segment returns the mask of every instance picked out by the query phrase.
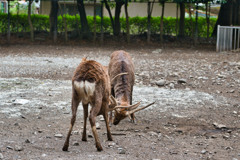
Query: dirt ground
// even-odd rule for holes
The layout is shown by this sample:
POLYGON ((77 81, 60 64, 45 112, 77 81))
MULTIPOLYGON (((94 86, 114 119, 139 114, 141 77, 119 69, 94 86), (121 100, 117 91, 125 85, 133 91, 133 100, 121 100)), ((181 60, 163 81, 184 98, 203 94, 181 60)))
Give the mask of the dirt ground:
POLYGON ((190 47, 186 48, 166 46, 161 47, 141 45, 137 46, 120 46, 103 47, 51 45, 1 45, 0 50, 0 159, 13 160, 18 159, 31 160, 100 159, 141 159, 192 160, 204 159, 219 160, 240 160, 240 53, 215 53, 214 48, 201 46, 197 48, 190 47), (107 141, 106 128, 101 116, 97 120, 99 137, 104 150, 97 153, 89 122, 87 128, 88 142, 81 141, 81 137, 83 125, 82 107, 79 106, 77 120, 70 141, 69 152, 63 152, 62 147, 70 125, 71 111, 71 77, 74 70, 84 56, 98 61, 104 65, 108 65, 110 55, 113 51, 123 49, 131 54, 135 65, 136 75, 133 98, 134 103, 142 99, 142 105, 155 101, 154 105, 136 114, 137 120, 135 124, 126 119, 116 126, 112 125, 111 130, 113 137, 113 141, 107 141))

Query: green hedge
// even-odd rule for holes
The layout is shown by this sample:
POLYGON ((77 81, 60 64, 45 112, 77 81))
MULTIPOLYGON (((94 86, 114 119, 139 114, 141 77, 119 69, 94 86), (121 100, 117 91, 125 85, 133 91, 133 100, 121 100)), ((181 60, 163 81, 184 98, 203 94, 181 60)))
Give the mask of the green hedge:
MULTIPOLYGON (((11 32, 29 32, 30 30, 28 22, 28 16, 25 14, 21 14, 19 15, 10 15, 11 21, 10 23, 11 27, 11 32)), ((130 34, 134 34, 137 35, 142 34, 147 31, 147 17, 129 17, 130 30, 130 34)), ((31 17, 35 31, 44 31, 49 32, 49 16, 45 15, 31 15, 31 17)), ((176 18, 172 17, 164 17, 164 34, 171 35, 176 35, 176 18)), ((67 21, 67 26, 69 31, 76 29, 78 25, 80 27, 80 16, 78 15, 76 16, 66 15, 67 21), (79 23, 75 20, 77 19, 79 23)), ((202 17, 199 17, 198 24, 199 37, 207 37, 207 28, 206 19, 202 17)), ((151 34, 159 34, 160 28, 160 17, 152 17, 151 22, 151 34)), ((7 27, 8 23, 7 14, 0 13, 0 33, 7 33, 7 27)), ((192 35, 191 28, 195 27, 195 20, 196 19, 192 18, 192 22, 193 26, 191 24, 190 18, 185 18, 185 35, 190 36, 192 35)), ((103 32, 108 33, 113 33, 111 25, 111 21, 109 17, 103 17, 103 32)), ((64 27, 63 20, 60 15, 58 18, 58 32, 64 32, 64 27)), ((98 15, 96 18, 96 28, 98 33, 102 32, 101 31, 101 19, 98 15)), ((94 23, 93 16, 88 16, 87 18, 91 31, 93 31, 94 23)), ((126 23, 125 18, 121 17, 120 20, 121 24, 122 32, 126 32, 126 23)), ((210 18, 210 33, 212 33, 215 24, 217 20, 216 18, 210 18)))

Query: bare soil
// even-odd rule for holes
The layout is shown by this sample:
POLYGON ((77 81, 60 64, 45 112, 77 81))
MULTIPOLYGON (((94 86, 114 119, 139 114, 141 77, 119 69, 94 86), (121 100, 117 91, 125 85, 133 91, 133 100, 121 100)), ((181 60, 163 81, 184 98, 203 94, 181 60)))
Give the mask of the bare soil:
POLYGON ((155 159, 181 160, 185 159, 240 160, 240 53, 216 53, 213 47, 205 46, 184 48, 180 47, 139 44, 138 46, 103 46, 49 45, 36 45, 0 45, 0 159, 14 160, 19 159, 42 159, 46 160, 59 159, 155 159), (63 152, 62 147, 70 124, 71 112, 71 77, 74 70, 84 56, 96 60, 104 65, 108 65, 110 55, 113 51, 121 49, 126 50, 132 57, 135 64, 136 78, 134 93, 134 103, 142 99, 142 105, 155 101, 155 105, 143 111, 136 113, 137 123, 131 123, 128 119, 124 119, 118 126, 111 125, 111 130, 113 137, 113 141, 107 141, 106 128, 101 116, 97 119, 99 126, 98 133, 104 150, 97 153, 89 122, 88 127, 88 142, 81 141, 81 135, 83 124, 82 107, 79 106, 77 120, 70 141, 69 152, 63 152))

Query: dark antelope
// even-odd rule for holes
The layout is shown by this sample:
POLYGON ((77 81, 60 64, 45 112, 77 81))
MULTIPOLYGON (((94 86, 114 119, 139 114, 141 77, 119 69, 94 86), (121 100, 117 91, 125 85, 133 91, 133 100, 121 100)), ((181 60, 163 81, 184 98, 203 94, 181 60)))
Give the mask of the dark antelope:
MULTIPOLYGON (((120 50, 121 51, 116 51, 112 53, 111 58, 108 69, 109 77, 110 75, 111 85, 111 94, 114 96, 110 99, 112 104, 110 110, 115 110, 114 118, 113 120, 113 124, 116 125, 123 119, 127 117, 128 117, 134 122, 135 116, 134 118, 134 113, 150 106, 156 102, 154 102, 146 106, 139 108, 140 102, 136 103, 137 104, 132 105, 132 96, 135 77, 134 70, 134 65, 131 57, 127 52, 120 50)), ((112 122, 112 112, 110 115, 110 119, 112 122)))

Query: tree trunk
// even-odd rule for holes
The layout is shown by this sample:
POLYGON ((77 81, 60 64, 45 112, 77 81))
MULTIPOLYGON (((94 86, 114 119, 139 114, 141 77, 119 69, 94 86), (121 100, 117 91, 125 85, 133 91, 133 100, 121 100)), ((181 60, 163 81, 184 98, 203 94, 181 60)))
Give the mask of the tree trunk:
POLYGON ((58 31, 57 26, 58 10, 58 0, 53 0, 51 1, 51 5, 50 20, 50 34, 53 38, 54 43, 58 42, 57 41, 57 29, 58 31))
MULTIPOLYGON (((59 3, 59 7, 61 15, 63 20, 65 33, 64 36, 65 34, 65 42, 69 41, 68 40, 68 36, 67 32, 68 32, 66 18, 66 14, 65 12, 65 17, 63 12, 61 6, 59 3)), ((64 9, 66 9, 66 5, 64 0, 64 9)))
POLYGON ((151 27, 151 15, 149 14, 151 14, 150 10, 151 6, 151 2, 149 0, 148 2, 148 7, 147 11, 148 15, 148 23, 147 27, 148 25, 147 30, 148 28, 147 35, 147 43, 150 43, 151 27))
POLYGON ((128 4, 128 0, 125 0, 125 7, 126 21, 126 27, 127 31, 126 29, 127 38, 127 42, 129 45, 130 41, 130 35, 129 22, 128 12, 127 8, 128 4))
POLYGON ((195 32, 194 45, 197 45, 198 43, 198 4, 197 2, 196 9, 196 14, 195 27, 195 32))
POLYGON ((83 35, 83 38, 90 39, 91 39, 91 35, 87 19, 86 15, 85 8, 83 1, 84 0, 77 0, 78 12, 79 10, 81 25, 81 31, 83 35))
POLYGON ((19 36, 19 3, 17 3, 17 36, 19 36))
POLYGON ((176 3, 177 7, 176 14, 176 27, 175 25, 176 29, 175 27, 176 33, 176 38, 178 34, 178 15, 179 7, 179 3, 176 3))
POLYGON ((124 3, 124 1, 122 0, 116 0, 115 14, 114 27, 114 34, 115 36, 119 36, 121 31, 120 18, 121 8, 124 3))
POLYGON ((210 12, 208 12, 208 7, 210 10, 210 5, 209 7, 210 3, 209 5, 207 1, 206 3, 206 15, 207 29, 207 41, 209 41, 209 24, 210 26, 209 22, 210 24, 209 17, 210 12))
MULTIPOLYGON (((76 28, 77 34, 78 32, 78 37, 80 37, 81 33, 80 34, 79 24, 79 20, 77 18, 77 14, 75 14, 76 28)), ((76 13, 76 11, 75 0, 74 1, 74 13, 76 13)))
POLYGON ((179 35, 177 36, 181 37, 184 37, 184 33, 185 23, 184 25, 185 21, 184 23, 185 17, 185 5, 182 1, 179 5, 180 5, 180 20, 179 24, 180 22, 179 27, 179 35))
POLYGON ((28 20, 30 28, 31 37, 31 41, 34 41, 34 30, 31 19, 31 8, 32 0, 29 0, 28 9, 28 20))
MULTIPOLYGON (((65 14, 64 20, 65 32, 65 40, 67 43, 68 39, 68 32, 67 23, 66 12, 65 14)), ((64 10, 66 11, 66 4, 64 0, 64 10)))
POLYGON ((94 0, 94 33, 93 42, 96 43, 96 0, 94 0))
POLYGON ((151 17, 153 9, 153 6, 155 2, 155 0, 153 2, 148 1, 148 21, 147 30, 148 28, 147 35, 147 43, 150 43, 151 39, 151 17), (152 6, 151 4, 152 3, 152 6))
POLYGON ((103 29, 103 1, 101 1, 101 37, 100 42, 102 46, 103 43, 103 36, 104 38, 103 29))
POLYGON ((114 25, 115 27, 114 21, 112 15, 111 10, 107 1, 108 0, 104 0, 105 6, 109 14, 112 26, 113 31, 114 29, 114 25))
POLYGON ((193 23, 192 14, 191 10, 192 6, 193 5, 189 4, 189 15, 190 19, 191 33, 191 37, 194 38, 194 27, 193 23))
POLYGON ((239 25, 240 23, 240 18, 239 20, 240 16, 239 13, 240 13, 239 9, 240 11, 240 4, 239 0, 234 0, 235 5, 233 5, 233 14, 234 12, 233 17, 233 24, 239 25))
POLYGON ((8 43, 10 43, 10 0, 8 0, 8 25, 7 38, 8 43))
POLYGON ((225 26, 236 25, 240 25, 239 14, 240 16, 239 6, 240 8, 240 2, 237 0, 229 0, 224 4, 222 4, 218 15, 218 19, 215 25, 214 30, 212 34, 212 36, 216 36, 217 32, 217 27, 218 25, 225 26))
POLYGON ((162 7, 162 11, 160 25, 160 41, 163 42, 163 24, 164 12, 165 6, 165 2, 161 2, 162 7))

